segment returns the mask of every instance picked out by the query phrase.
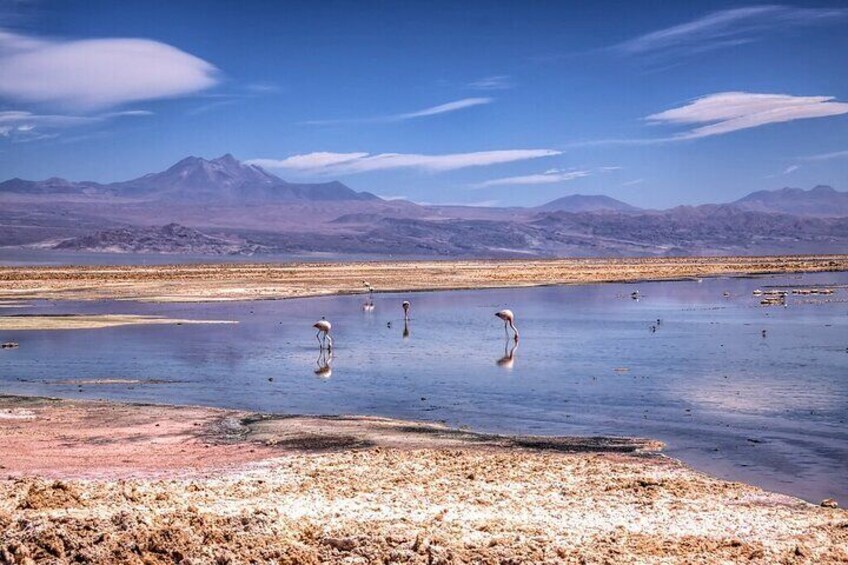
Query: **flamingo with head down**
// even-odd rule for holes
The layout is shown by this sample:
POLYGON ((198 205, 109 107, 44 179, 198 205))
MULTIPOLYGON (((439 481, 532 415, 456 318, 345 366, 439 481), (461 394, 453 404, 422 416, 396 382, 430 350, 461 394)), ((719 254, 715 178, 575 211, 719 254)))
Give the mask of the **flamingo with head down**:
POLYGON ((517 342, 519 339, 519 334, 514 322, 515 317, 512 311, 508 309, 504 309, 496 313, 494 315, 504 321, 504 326, 507 337, 509 337, 509 328, 513 329, 514 335, 514 340, 517 342))
POLYGON ((330 333, 332 326, 330 322, 323 318, 317 322, 312 326, 318 330, 316 337, 318 340, 322 350, 326 347, 328 351, 332 349, 333 342, 330 333))

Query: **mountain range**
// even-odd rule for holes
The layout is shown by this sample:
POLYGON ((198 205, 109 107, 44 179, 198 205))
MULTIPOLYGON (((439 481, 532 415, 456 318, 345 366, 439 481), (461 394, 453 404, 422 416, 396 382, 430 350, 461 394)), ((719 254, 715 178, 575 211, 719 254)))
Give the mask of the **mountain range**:
POLYGON ((385 200, 368 192, 356 191, 338 181, 322 183, 290 183, 254 165, 242 163, 229 154, 212 160, 189 156, 164 171, 110 184, 52 178, 41 181, 13 179, 0 183, 0 258, 3 247, 135 253, 180 253, 226 255, 331 253, 421 256, 557 256, 711 254, 826 253, 848 249, 848 194, 823 185, 806 191, 798 188, 754 192, 732 203, 677 207, 667 210, 644 210, 604 195, 569 195, 535 208, 499 208, 464 206, 425 206, 402 200, 385 200))
POLYGON ((734 202, 734 206, 747 211, 777 213, 802 216, 839 217, 848 215, 848 192, 840 192, 829 186, 819 185, 810 190, 805 190, 797 188, 785 188, 774 191, 760 191, 754 192, 734 202))
POLYGON ((59 178, 52 178, 42 181, 29 181, 16 178, 0 183, 0 193, 102 197, 118 197, 150 200, 196 202, 212 199, 231 203, 303 200, 373 200, 379 198, 367 192, 357 192, 336 181, 318 184, 301 184, 289 183, 257 166, 242 163, 229 154, 218 158, 210 160, 195 157, 187 157, 162 172, 148 174, 136 179, 108 184, 102 184, 90 181, 74 182, 59 178))

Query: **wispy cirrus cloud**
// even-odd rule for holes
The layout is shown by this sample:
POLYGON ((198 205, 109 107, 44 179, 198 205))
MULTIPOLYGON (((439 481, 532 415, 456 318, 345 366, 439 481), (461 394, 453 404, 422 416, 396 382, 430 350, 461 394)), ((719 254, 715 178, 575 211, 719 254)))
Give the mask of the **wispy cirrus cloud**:
POLYGON ((804 161, 824 161, 843 158, 848 158, 848 150, 841 150, 843 151, 838 151, 802 157, 800 159, 804 161))
POLYGON ((217 84, 219 72, 212 64, 167 44, 147 39, 117 38, 75 40, 48 40, 11 32, 0 27, 0 97, 16 101, 57 106, 71 110, 87 112, 113 107, 132 102, 181 96, 204 90, 217 84))
POLYGON ((765 94, 742 92, 724 92, 701 97, 685 105, 648 116, 645 120, 654 124, 699 126, 665 140, 680 140, 702 138, 772 124, 797 120, 840 115, 848 113, 848 103, 837 101, 833 96, 795 96, 783 94, 765 94))
POLYGON ((474 97, 454 101, 415 111, 404 113, 364 118, 338 119, 324 120, 313 120, 302 122, 307 125, 333 125, 359 123, 383 123, 400 122, 418 118, 433 116, 454 112, 473 107, 492 103, 495 99, 488 97, 474 97))
POLYGON ((124 117, 152 116, 152 112, 141 110, 128 110, 130 111, 110 112, 84 116, 74 115, 48 114, 37 114, 26 111, 0 111, 0 136, 15 141, 32 141, 38 139, 52 138, 58 136, 60 130, 83 127, 107 122, 113 119, 124 117))
POLYGON ((523 149, 519 150, 503 150, 434 155, 390 153, 372 154, 364 152, 343 153, 319 152, 291 156, 283 159, 254 159, 247 162, 266 168, 287 170, 309 174, 353 174, 384 170, 410 168, 433 172, 439 172, 499 164, 559 155, 560 151, 549 149, 523 149))
POLYGON ((587 170, 572 170, 550 169, 542 173, 527 175, 506 177, 488 180, 474 185, 471 188, 485 188, 501 186, 522 185, 529 185, 552 184, 566 182, 591 175, 591 172, 587 170))
POLYGON ((641 35, 612 47, 613 51, 632 56, 672 57, 689 55, 731 47, 761 40, 766 34, 797 28, 831 24, 848 18, 848 8, 804 8, 781 5, 757 5, 717 11, 687 22, 641 35))
POLYGON ((473 81, 467 85, 470 89, 487 91, 502 90, 507 90, 513 88, 514 84, 510 76, 506 75, 495 75, 486 77, 473 81))

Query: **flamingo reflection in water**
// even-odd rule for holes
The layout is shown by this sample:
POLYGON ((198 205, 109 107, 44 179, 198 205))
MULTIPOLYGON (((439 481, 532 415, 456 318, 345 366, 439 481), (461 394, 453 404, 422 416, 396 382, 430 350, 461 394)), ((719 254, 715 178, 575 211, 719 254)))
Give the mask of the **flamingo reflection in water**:
POLYGON ((510 370, 513 368, 515 360, 515 355, 519 344, 517 340, 511 340, 507 338, 504 344, 504 355, 495 362, 500 367, 510 370))
POLYGON ((321 348, 319 354, 317 361, 317 367, 314 371, 315 375, 323 379, 328 379, 332 374, 332 369, 331 364, 333 359, 333 355, 332 351, 321 348))

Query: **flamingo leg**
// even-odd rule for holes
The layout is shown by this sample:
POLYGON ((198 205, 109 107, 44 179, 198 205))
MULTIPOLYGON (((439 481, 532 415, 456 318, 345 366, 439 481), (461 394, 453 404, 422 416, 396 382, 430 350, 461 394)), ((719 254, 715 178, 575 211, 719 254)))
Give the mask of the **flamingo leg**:
POLYGON ((519 339, 519 334, 517 329, 514 324, 510 320, 510 325, 513 330, 514 334, 514 340, 517 342, 519 339))
POLYGON ((328 332, 327 334, 325 334, 327 341, 328 341, 327 350, 330 351, 332 347, 332 339, 328 332))
POLYGON ((316 334, 316 339, 317 339, 322 350, 323 350, 323 343, 321 337, 321 331, 319 330, 316 334))

